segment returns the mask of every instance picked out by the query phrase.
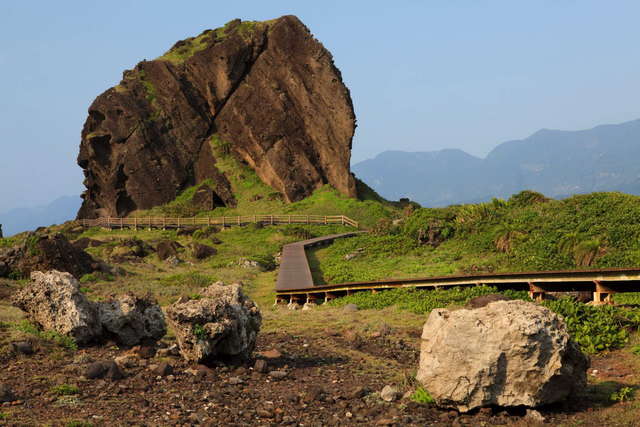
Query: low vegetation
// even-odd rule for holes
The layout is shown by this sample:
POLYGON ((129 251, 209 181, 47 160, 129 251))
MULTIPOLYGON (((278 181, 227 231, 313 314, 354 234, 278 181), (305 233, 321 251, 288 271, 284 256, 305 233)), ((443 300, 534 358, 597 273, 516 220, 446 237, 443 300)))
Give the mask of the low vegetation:
POLYGON ((526 191, 514 196, 507 201, 495 199, 491 202, 472 205, 462 205, 436 209, 422 208, 409 213, 395 225, 388 221, 375 228, 375 233, 337 242, 330 247, 317 250, 314 254, 321 269, 320 276, 328 283, 370 280, 391 277, 408 277, 500 272, 629 267, 640 265, 640 223, 636 220, 640 215, 640 197, 618 193, 597 193, 576 196, 563 200, 550 200, 537 193, 526 191))

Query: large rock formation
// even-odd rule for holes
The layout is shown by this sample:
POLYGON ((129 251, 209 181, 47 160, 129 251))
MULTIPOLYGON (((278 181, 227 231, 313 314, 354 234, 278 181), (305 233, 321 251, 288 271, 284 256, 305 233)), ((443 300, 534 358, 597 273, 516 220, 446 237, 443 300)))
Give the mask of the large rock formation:
POLYGON ((570 338, 564 321, 556 314, 544 307, 524 301, 496 301, 481 308, 452 311, 441 309, 433 310, 423 328, 420 362, 417 378, 440 405, 467 411, 484 406, 521 406, 534 407, 559 401, 586 387, 586 370, 589 364, 588 359, 570 338))
POLYGON ((97 303, 99 320, 106 333, 114 337, 116 341, 124 345, 131 346, 147 341, 156 341, 162 338, 166 333, 166 325, 163 312, 155 299, 149 295, 143 298, 128 293, 108 301, 97 303))
POLYGON ((287 201, 300 200, 327 182, 346 195, 355 196, 355 183, 349 169, 351 142, 355 127, 355 118, 349 93, 329 53, 296 17, 285 16, 274 20, 263 22, 243 22, 236 20, 217 30, 207 30, 197 37, 178 42, 170 51, 158 59, 139 63, 133 70, 125 71, 121 83, 99 96, 89 108, 89 116, 84 126, 78 164, 84 169, 86 190, 78 217, 121 216, 137 209, 145 209, 172 201, 184 188, 212 179, 216 204, 235 205, 235 198, 229 180, 216 166, 216 155, 229 154, 253 168, 263 181, 281 193, 287 201))
POLYGON ((235 359, 240 360, 248 359, 255 347, 256 340, 261 324, 261 315, 257 305, 243 294, 240 283, 226 286, 220 282, 203 289, 197 299, 191 299, 183 297, 166 309, 167 318, 175 333, 181 353, 186 360, 201 362, 235 359))

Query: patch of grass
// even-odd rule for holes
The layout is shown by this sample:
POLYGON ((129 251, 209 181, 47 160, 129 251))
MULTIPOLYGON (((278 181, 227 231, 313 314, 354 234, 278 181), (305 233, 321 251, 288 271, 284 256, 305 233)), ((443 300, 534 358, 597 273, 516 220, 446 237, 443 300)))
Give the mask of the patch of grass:
POLYGON ((89 273, 84 275, 79 279, 80 283, 89 283, 101 281, 113 281, 116 279, 113 275, 100 272, 92 272, 94 273, 89 273))
POLYGON ((203 50, 210 46, 214 41, 216 37, 216 32, 212 31, 206 31, 196 37, 190 37, 175 44, 174 47, 157 59, 169 61, 174 64, 181 64, 198 52, 203 50))
POLYGON ((168 285, 176 285, 184 287, 188 289, 197 288, 209 287, 208 286, 215 282, 214 281, 213 277, 196 272, 192 271, 192 272, 181 273, 168 276, 161 279, 161 283, 168 285))
POLYGON ((54 394, 58 395, 59 396, 63 396, 76 395, 80 393, 80 389, 76 385, 62 384, 52 387, 51 387, 50 391, 54 394))
POLYGON ((6 412, 0 412, 0 420, 6 420, 10 418, 10 414, 6 412))
POLYGON ((54 331, 43 331, 39 329, 29 321, 25 320, 13 325, 14 329, 21 332, 32 335, 40 339, 52 342, 63 348, 74 351, 78 348, 77 344, 73 338, 54 331))
POLYGON ((435 400, 430 394, 427 390, 420 386, 414 392, 411 396, 411 400, 417 403, 422 404, 431 404, 435 403, 435 400))

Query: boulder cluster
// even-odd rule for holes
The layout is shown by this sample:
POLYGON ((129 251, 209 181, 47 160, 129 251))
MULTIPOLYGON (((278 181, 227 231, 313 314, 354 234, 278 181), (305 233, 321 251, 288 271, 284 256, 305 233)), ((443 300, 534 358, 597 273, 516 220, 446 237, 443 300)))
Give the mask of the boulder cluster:
MULTIPOLYGON (((44 329, 72 337, 78 344, 85 345, 110 339, 121 345, 129 347, 157 341, 166 334, 165 316, 157 303, 151 296, 139 297, 129 293, 104 301, 92 302, 81 292, 79 283, 70 273, 55 271, 33 272, 31 276, 32 282, 14 295, 12 301, 14 305, 25 311, 29 320, 44 329)), ((179 351, 186 360, 201 362, 220 360, 246 360, 250 358, 255 346, 261 323, 261 315, 257 306, 243 294, 240 284, 225 285, 219 282, 201 290, 197 297, 180 299, 166 309, 168 319, 176 334, 179 351)))

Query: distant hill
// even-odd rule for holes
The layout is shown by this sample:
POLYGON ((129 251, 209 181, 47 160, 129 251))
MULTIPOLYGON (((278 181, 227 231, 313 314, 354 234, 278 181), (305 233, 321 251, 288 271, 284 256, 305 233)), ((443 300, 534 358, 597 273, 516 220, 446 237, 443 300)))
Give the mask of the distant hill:
POLYGON ((620 124, 599 126, 592 129, 579 131, 540 130, 526 139, 506 142, 498 146, 484 159, 472 156, 460 150, 445 150, 433 152, 413 152, 389 151, 381 153, 375 158, 358 163, 352 168, 358 177, 367 183, 383 196, 390 199, 408 197, 426 206, 443 206, 452 204, 482 202, 494 197, 506 198, 525 189, 535 190, 551 197, 560 198, 575 194, 603 191, 619 191, 640 195, 640 164, 637 160, 640 154, 640 119, 620 124))
POLYGON ((77 212, 83 200, 78 196, 65 196, 57 199, 48 205, 31 208, 17 208, 0 214, 0 223, 2 226, 4 238, 24 231, 33 230, 41 226, 48 226, 61 223, 74 219, 77 212))

